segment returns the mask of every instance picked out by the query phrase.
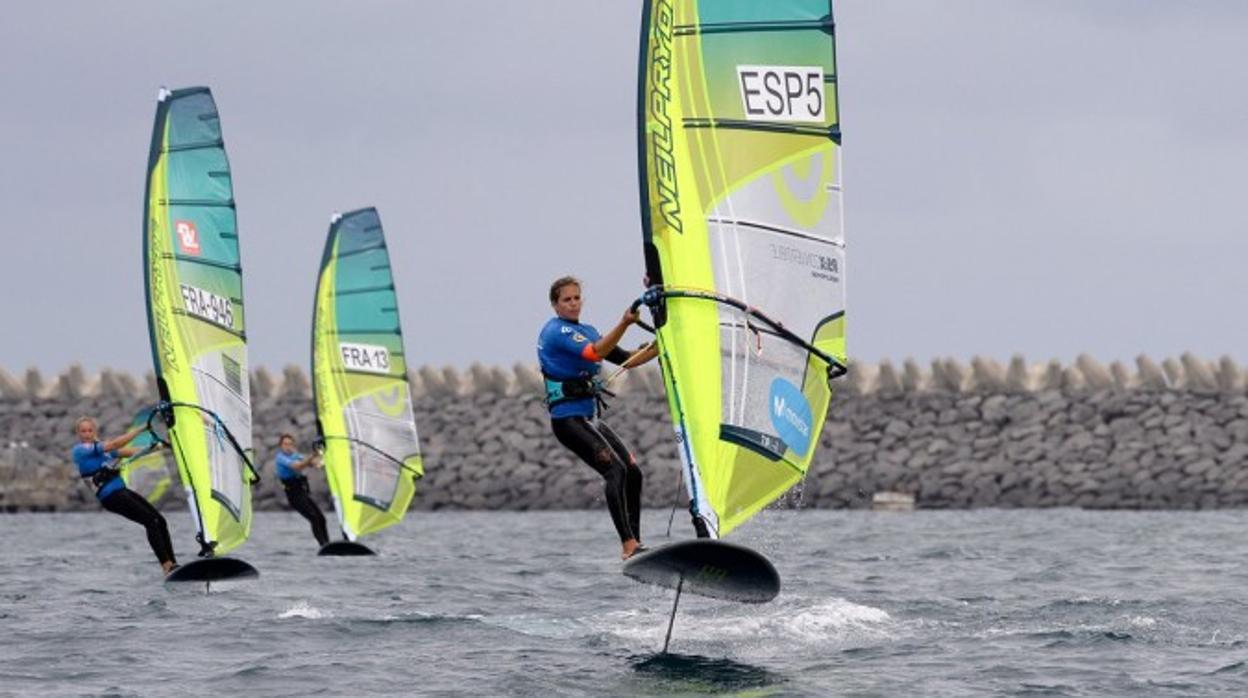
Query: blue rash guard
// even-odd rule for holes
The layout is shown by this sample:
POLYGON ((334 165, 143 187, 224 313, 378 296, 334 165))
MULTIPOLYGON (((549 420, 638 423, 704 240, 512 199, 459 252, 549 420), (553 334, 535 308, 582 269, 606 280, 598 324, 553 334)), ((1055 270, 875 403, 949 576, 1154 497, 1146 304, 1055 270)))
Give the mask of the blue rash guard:
MULTIPOLYGON (((592 346, 601 336, 593 326, 565 320, 556 316, 548 321, 539 334, 537 352, 542 373, 550 380, 561 381, 582 378, 592 378, 599 373, 601 362, 587 357, 593 354, 592 346)), ((552 419, 578 416, 592 418, 595 414, 595 399, 590 397, 562 401, 549 407, 552 419)))
MULTIPOLYGON (((90 478, 117 459, 119 455, 116 450, 105 451, 101 441, 96 441, 89 444, 79 442, 72 448, 71 455, 81 477, 90 478)), ((102 501, 112 494, 125 488, 125 480, 118 475, 96 491, 97 500, 102 501)))
POLYGON ((297 452, 293 452, 289 455, 279 450, 275 460, 276 472, 279 479, 283 481, 288 481, 302 477, 302 474, 291 466, 296 463, 305 459, 305 456, 297 452))

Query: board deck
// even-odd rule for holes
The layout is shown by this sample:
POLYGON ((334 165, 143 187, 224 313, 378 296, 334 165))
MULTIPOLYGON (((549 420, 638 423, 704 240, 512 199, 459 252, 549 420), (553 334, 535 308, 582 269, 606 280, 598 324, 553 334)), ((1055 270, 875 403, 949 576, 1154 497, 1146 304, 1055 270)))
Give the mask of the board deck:
POLYGON ((318 552, 318 556, 371 556, 376 554, 372 549, 367 546, 357 542, 343 540, 338 541, 331 541, 320 548, 318 552))
POLYGON ((258 577, 259 573, 252 565, 238 558, 226 557, 209 558, 197 559, 182 565, 170 572, 165 578, 165 583, 186 582, 207 582, 258 577))
POLYGON ((622 572, 626 576, 641 582, 676 589, 679 583, 685 591, 709 597, 746 603, 766 603, 775 598, 780 591, 780 579, 775 567, 761 554, 744 546, 713 539, 694 539, 674 543, 650 550, 625 561, 622 572))

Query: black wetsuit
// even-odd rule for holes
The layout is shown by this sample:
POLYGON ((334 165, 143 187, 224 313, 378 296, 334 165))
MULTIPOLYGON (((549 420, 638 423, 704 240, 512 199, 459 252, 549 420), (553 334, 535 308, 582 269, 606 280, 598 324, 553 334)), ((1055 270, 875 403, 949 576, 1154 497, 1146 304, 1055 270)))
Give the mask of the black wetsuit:
POLYGON ((630 539, 641 540, 640 522, 643 475, 633 456, 612 429, 606 423, 581 416, 551 419, 552 429, 558 441, 574 453, 604 478, 604 492, 612 520, 622 542, 630 539))
POLYGON ((109 511, 120 515, 145 527, 148 541, 157 558, 162 564, 168 562, 176 563, 173 548, 166 521, 157 509, 142 496, 132 490, 123 488, 109 495, 101 501, 102 506, 109 511))
POLYGON ((629 359, 630 353, 617 346, 604 357, 597 357, 592 345, 601 337, 593 326, 555 317, 548 321, 539 335, 538 356, 547 389, 546 401, 550 411, 552 429, 559 442, 574 453, 604 478, 604 492, 612 520, 622 543, 632 538, 640 542, 640 516, 643 479, 642 472, 631 453, 610 427, 596 417, 601 407, 600 396, 601 384, 597 379, 602 359, 621 365, 629 359))
POLYGON ((142 496, 126 487, 120 472, 114 466, 120 455, 119 450, 106 451, 100 441, 76 443, 71 450, 71 456, 78 470, 79 475, 96 487, 96 498, 106 510, 116 513, 145 527, 148 540, 153 552, 161 563, 170 562, 176 563, 166 521, 156 508, 142 496))
POLYGON ((289 504, 305 518, 310 522, 313 533, 319 545, 324 545, 329 542, 325 518, 316 504, 311 498, 308 480, 304 475, 282 481, 289 504))

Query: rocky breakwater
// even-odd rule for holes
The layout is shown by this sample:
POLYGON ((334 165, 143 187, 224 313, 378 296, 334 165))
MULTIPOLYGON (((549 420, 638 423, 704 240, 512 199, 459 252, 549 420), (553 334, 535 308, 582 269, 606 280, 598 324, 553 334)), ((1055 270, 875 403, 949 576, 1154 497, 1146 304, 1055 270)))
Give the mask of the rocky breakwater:
POLYGON ((1118 362, 1107 367, 1084 355, 1072 367, 1055 363, 1030 367, 1017 357, 1006 367, 976 358, 968 368, 952 361, 936 361, 928 372, 907 361, 900 372, 887 362, 858 373, 849 392, 833 409, 821 440, 821 450, 806 480, 803 504, 824 507, 869 506, 869 494, 880 490, 913 493, 917 506, 926 508, 1049 507, 1184 509, 1244 506, 1248 501, 1248 401, 1243 372, 1228 358, 1212 364, 1186 355, 1157 364, 1141 356, 1133 372, 1118 362))
MULTIPOLYGON (((867 507, 874 492, 894 491, 912 494, 920 508, 1016 507, 1203 508, 1242 506, 1248 502, 1248 388, 1242 369, 1228 359, 1211 363, 1186 355, 1157 364, 1141 356, 1132 368, 1081 357, 1073 364, 1029 364, 1017 356, 1006 366, 978 357, 968 365, 955 361, 856 364, 840 386, 808 476, 778 506, 840 508, 867 507)), ((602 481, 553 440, 540 398, 540 378, 532 367, 497 368, 475 365, 467 371, 423 367, 410 373, 427 472, 413 506, 418 509, 558 509, 602 506, 602 481)), ((33 369, 20 379, 0 370, 0 510, 93 510, 91 489, 77 480, 68 458, 73 417, 93 413, 106 433, 118 433, 155 392, 151 375, 141 379, 109 371, 91 377, 75 366, 49 382, 33 369)), ((679 461, 658 373, 650 367, 627 374, 606 418, 635 451, 646 474, 646 505, 668 507, 684 498, 679 483, 679 461)), ((306 447, 316 435, 308 379, 301 370, 290 366, 278 377, 260 368, 252 374, 255 449, 265 479, 255 492, 258 509, 286 507, 271 467, 278 434, 290 431, 306 447)), ((321 472, 312 473, 312 487, 328 508, 328 493, 321 472)), ((177 487, 161 503, 162 509, 186 507, 177 487)))

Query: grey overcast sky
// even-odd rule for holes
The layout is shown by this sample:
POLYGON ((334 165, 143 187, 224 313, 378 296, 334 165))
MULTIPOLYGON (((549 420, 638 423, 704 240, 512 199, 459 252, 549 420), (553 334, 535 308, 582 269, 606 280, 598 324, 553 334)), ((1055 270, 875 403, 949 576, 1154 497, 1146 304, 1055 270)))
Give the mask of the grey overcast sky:
MULTIPOLYGON (((409 357, 414 365, 532 362, 549 280, 569 271, 586 279, 586 320, 608 326, 640 290, 642 270, 636 177, 634 102, 639 0, 181 1, 9 0, 0 29, 0 200, 4 204, 0 368, 59 370, 72 363, 140 371, 150 368, 140 257, 144 172, 158 86, 210 85, 217 99, 235 180, 253 366, 307 365, 314 277, 331 211, 377 205, 391 246, 409 357)), ((1248 2, 1212 0, 845 0, 836 4, 845 159, 849 348, 856 360, 985 356, 1071 359, 1084 351, 1104 361, 1194 353, 1248 362, 1248 325, 1239 311, 1248 291, 1248 2)))

